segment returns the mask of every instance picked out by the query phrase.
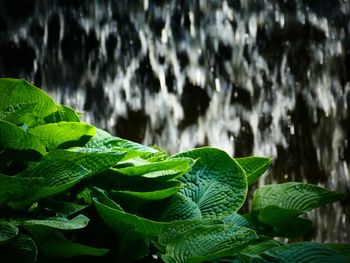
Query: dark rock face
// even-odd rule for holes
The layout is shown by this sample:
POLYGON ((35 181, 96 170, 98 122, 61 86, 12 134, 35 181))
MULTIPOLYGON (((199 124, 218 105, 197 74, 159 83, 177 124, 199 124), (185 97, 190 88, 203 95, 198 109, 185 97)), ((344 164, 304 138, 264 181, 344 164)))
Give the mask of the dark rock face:
MULTIPOLYGON (((29 0, 5 0, 0 2, 0 77, 16 77, 25 78, 55 95, 56 99, 86 112, 86 120, 119 136, 148 144, 156 144, 171 152, 209 144, 223 149, 234 156, 257 155, 273 156, 275 160, 266 182, 305 180, 315 183, 319 182, 330 188, 344 192, 349 201, 350 184, 348 173, 350 158, 350 38, 350 5, 346 0, 324 1, 296 0, 240 1, 236 0, 218 1, 139 1, 134 5, 125 0, 115 1, 59 1, 44 2, 29 0)), ((335 224, 335 228, 343 229, 350 225, 350 208, 343 204, 327 214, 336 213, 344 219, 338 223, 324 213, 315 219, 324 226, 315 239, 348 242, 350 237, 342 230, 337 237, 325 226, 335 224)))

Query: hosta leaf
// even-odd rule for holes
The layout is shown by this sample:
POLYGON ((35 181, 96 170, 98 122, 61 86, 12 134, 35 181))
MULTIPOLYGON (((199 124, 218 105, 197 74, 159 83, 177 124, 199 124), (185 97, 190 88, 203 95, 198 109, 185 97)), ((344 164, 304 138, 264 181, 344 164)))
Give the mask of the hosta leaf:
POLYGON ((301 236, 310 231, 312 225, 310 221, 299 217, 301 215, 315 208, 341 199, 343 195, 339 193, 331 191, 315 185, 299 183, 297 182, 292 182, 281 184, 264 186, 256 191, 254 196, 252 208, 252 218, 256 225, 262 223, 262 224, 269 227, 260 226, 263 233, 277 236, 294 237, 301 236))
POLYGON ((265 173, 265 172, 269 167, 272 161, 272 159, 271 158, 257 157, 247 157, 243 158, 235 158, 235 159, 244 170, 246 174, 247 178, 248 185, 250 185, 256 181, 257 181, 259 177, 265 173))
POLYGON ((301 263, 308 263, 312 262, 325 263, 348 262, 349 258, 344 255, 339 254, 334 250, 330 248, 323 244, 308 242, 299 242, 301 243, 296 243, 279 247, 273 248, 260 255, 264 258, 269 261, 276 262, 301 263))
POLYGON ((1 244, 17 236, 18 232, 18 228, 14 225, 6 221, 0 221, 0 244, 1 244))
POLYGON ((82 166, 86 169, 90 170, 92 173, 101 172, 117 164, 126 155, 126 151, 115 151, 107 149, 103 151, 84 151, 84 148, 79 148, 71 151, 69 150, 58 150, 52 151, 45 156, 44 160, 48 162, 64 161, 67 160, 71 161, 82 166))
POLYGON ((76 202, 70 201, 64 201, 50 200, 46 202, 45 203, 45 210, 54 212, 56 216, 60 216, 65 217, 70 216, 88 207, 90 205, 88 204, 81 204, 76 202))
MULTIPOLYGON (((183 214, 182 211, 189 210, 186 205, 191 205, 196 204, 201 212, 201 218, 208 219, 222 218, 237 211, 241 207, 245 200, 247 193, 247 182, 245 174, 242 168, 225 152, 214 148, 205 147, 182 153, 176 155, 173 157, 188 157, 197 160, 191 170, 178 179, 184 183, 184 187, 179 191, 182 195, 188 198, 189 202, 184 203, 185 206, 171 206, 171 209, 176 209, 173 213, 183 214)), ((183 220, 188 218, 185 214, 183 220)))
POLYGON ((267 185, 257 190, 254 195, 253 205, 253 209, 258 211, 268 206, 276 206, 281 208, 290 209, 306 212, 329 203, 341 200, 343 198, 343 194, 336 192, 331 191, 316 185, 300 183, 298 182, 290 182, 288 183, 279 184, 271 185, 267 185))
POLYGON ((36 187, 40 182, 41 180, 37 178, 19 178, 15 176, 9 176, 0 174, 0 205, 2 205, 10 201, 15 199, 22 198, 32 192, 32 188, 36 187))
POLYGON ((27 235, 22 234, 18 234, 15 238, 10 240, 5 246, 0 246, 1 261, 3 262, 26 263, 33 263, 37 261, 37 255, 38 253, 36 245, 31 237, 27 235))
POLYGON ((171 224, 171 227, 168 227, 166 231, 165 231, 160 235, 158 237, 156 244, 158 246, 164 251, 168 243, 172 242, 175 237, 180 235, 191 229, 200 225, 205 225, 207 226, 217 224, 222 224, 222 221, 218 220, 186 220, 184 221, 179 221, 175 223, 171 224))
POLYGON ((216 224, 212 225, 202 225, 196 226, 185 232, 177 236, 169 242, 166 248, 166 253, 163 259, 167 262, 190 263, 202 262, 227 256, 235 255, 239 249, 243 247, 249 242, 257 238, 256 234, 253 230, 243 227, 233 226, 229 226, 222 224, 216 224))
POLYGON ((105 255, 108 251, 108 249, 102 248, 97 248, 88 246, 73 242, 69 240, 59 231, 42 226, 26 226, 26 228, 33 236, 39 249, 41 254, 47 258, 60 257, 68 257, 84 255, 89 256, 101 256, 105 255))
POLYGON ((91 148, 104 149, 109 148, 111 149, 116 148, 123 149, 127 149, 131 151, 131 153, 135 154, 135 151, 141 153, 139 154, 156 153, 159 151, 155 149, 154 148, 145 146, 131 141, 112 136, 112 135, 107 132, 100 129, 96 129, 96 135, 83 147, 87 148, 91 148))
POLYGON ((274 239, 262 237, 257 238, 259 239, 254 240, 251 242, 239 252, 241 253, 239 254, 243 254, 249 257, 256 255, 258 255, 268 250, 273 248, 282 246, 282 244, 274 239))
POLYGON ((140 176, 148 178, 155 178, 165 180, 174 179, 180 176, 191 169, 194 164, 194 160, 190 158, 172 158, 163 161, 157 162, 147 163, 142 165, 132 166, 116 169, 115 170, 125 175, 134 176, 140 176))
POLYGON ((27 123, 29 119, 35 120, 39 123, 43 121, 39 117, 32 114, 33 108, 36 104, 37 103, 24 103, 26 102, 18 104, 17 103, 16 107, 10 107, 6 110, 0 109, 0 111, 2 111, 0 115, 0 119, 14 124, 17 125, 23 124, 25 121, 27 124, 28 127, 31 123, 27 123))
POLYGON ((91 176, 98 172, 104 171, 117 163, 125 154, 125 152, 95 153, 74 152, 62 150, 55 150, 57 151, 52 151, 44 157, 42 161, 35 166, 30 167, 16 176, 23 178, 37 178, 41 180, 36 186, 32 188, 30 193, 24 198, 18 200, 14 200, 9 204, 15 208, 24 208, 41 198, 47 197, 59 193, 68 189, 83 179, 91 176))
POLYGON ((69 230, 80 229, 86 227, 88 224, 89 220, 86 216, 82 215, 78 215, 72 219, 68 219, 60 217, 51 218, 47 219, 39 220, 31 219, 33 220, 18 220, 13 222, 17 224, 17 225, 24 226, 45 226, 57 229, 65 230, 69 230))
POLYGON ((268 235, 286 237, 297 237, 302 236, 311 231, 312 226, 312 222, 308 219, 297 217, 304 213, 297 210, 290 209, 286 209, 274 206, 268 206, 261 210, 258 216, 258 220, 262 223, 267 226, 264 230, 264 226, 260 226, 260 231, 268 235))
MULTIPOLYGON (((56 103, 46 94, 41 90, 35 87, 26 81, 22 80, 6 78, 0 78, 0 119, 6 119, 17 125, 17 124, 21 124, 26 120, 28 115, 37 116, 40 118, 43 118, 48 115, 56 111, 57 109, 56 103)), ((30 124, 35 127, 35 122, 30 124)))
POLYGON ((95 135, 96 131, 95 127, 85 123, 77 122, 63 122, 65 121, 57 123, 51 123, 43 125, 37 126, 31 129, 29 129, 29 133, 34 134, 45 146, 49 151, 58 148, 66 148, 76 146, 83 146, 91 137, 95 135))
POLYGON ((144 200, 145 201, 158 200, 166 198, 176 193, 180 189, 182 188, 182 183, 177 181, 167 181, 161 182, 163 181, 147 180, 150 182, 144 182, 147 184, 143 184, 142 187, 137 187, 141 189, 133 190, 111 190, 111 195, 114 196, 137 199, 140 201, 144 200))
POLYGON ((44 118, 44 121, 47 123, 56 123, 64 121, 69 122, 79 122, 80 120, 80 114, 71 108, 67 106, 63 105, 57 105, 57 111, 52 113, 44 118))
POLYGON ((36 136, 25 131, 11 123, 3 121, 0 121, 0 155, 7 154, 1 152, 4 151, 9 150, 22 151, 28 155, 22 156, 21 157, 22 160, 29 160, 36 159, 46 153, 46 150, 44 146, 36 136))
POLYGON ((201 210, 197 204, 189 198, 181 193, 177 192, 172 198, 170 204, 162 215, 161 218, 162 221, 189 220, 201 220, 202 218, 201 210))
POLYGON ((223 220, 225 224, 229 225, 242 226, 247 227, 253 229, 255 228, 253 224, 248 220, 241 215, 237 213, 234 213, 224 218, 224 220, 223 220))
POLYGON ((16 209, 21 209, 26 208, 36 201, 42 198, 50 196, 61 192, 66 190, 70 188, 83 179, 89 176, 90 171, 79 165, 73 162, 69 161, 62 161, 60 160, 55 162, 41 162, 34 168, 29 171, 27 170, 24 171, 28 179, 29 178, 35 178, 40 180, 39 183, 31 188, 29 193, 24 197, 20 199, 13 200, 8 204, 16 209))
POLYGON ((325 245, 330 248, 334 250, 340 255, 347 256, 350 260, 350 243, 343 244, 341 243, 326 243, 325 245))
POLYGON ((100 202, 96 199, 94 199, 94 203, 98 213, 107 225, 109 225, 111 228, 120 233, 124 231, 128 231, 132 230, 136 232, 145 236, 153 236, 153 237, 157 236, 166 230, 169 225, 169 223, 153 221, 145 218, 140 217, 134 214, 126 213, 128 212, 123 211, 121 207, 118 208, 107 205, 100 202))

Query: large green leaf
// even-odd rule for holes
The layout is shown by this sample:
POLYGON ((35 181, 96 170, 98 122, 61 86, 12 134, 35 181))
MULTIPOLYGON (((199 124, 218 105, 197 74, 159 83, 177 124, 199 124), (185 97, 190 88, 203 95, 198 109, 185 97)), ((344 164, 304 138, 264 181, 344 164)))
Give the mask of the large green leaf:
POLYGON ((228 225, 241 226, 247 227, 253 229, 255 229, 254 225, 248 220, 241 215, 237 213, 234 213, 224 218, 224 223, 228 225))
MULTIPOLYGON (((267 234, 278 236, 294 237, 303 235, 311 229, 311 223, 308 219, 299 218, 299 216, 311 210, 326 204, 340 200, 343 198, 343 194, 327 190, 327 189, 314 185, 295 182, 283 183, 285 184, 268 185, 261 188, 256 191, 254 196, 252 208, 252 218, 256 225, 261 223, 266 226, 264 233, 267 234)), ((265 227, 260 226, 260 230, 265 227)))
POLYGON ((253 210, 259 211, 263 209, 268 206, 276 206, 281 208, 290 209, 306 212, 329 203, 341 200, 343 198, 343 194, 325 189, 316 185, 300 183, 298 182, 288 182, 288 183, 269 185, 263 187, 256 190, 253 201, 253 210))
POLYGON ((126 150, 119 150, 119 151, 107 149, 103 151, 92 151, 82 148, 78 148, 71 150, 58 150, 52 151, 45 156, 43 160, 49 162, 64 161, 68 160, 80 165, 87 169, 93 173, 101 172, 106 170, 111 167, 115 166, 126 154, 126 150))
MULTIPOLYGON (((197 160, 195 164, 190 171, 178 179, 184 183, 184 187, 179 192, 190 201, 178 204, 178 197, 176 197, 176 205, 169 206, 170 213, 167 210, 166 214, 181 214, 185 211, 189 211, 188 217, 186 214, 183 219, 188 219, 193 213, 185 206, 195 204, 199 209, 201 219, 208 219, 222 218, 237 211, 244 203, 247 193, 247 180, 244 172, 240 165, 235 161, 225 152, 214 148, 205 147, 182 153, 176 155, 173 157, 188 157, 197 160)), ((174 218, 167 218, 171 220, 174 218)))
POLYGON ((108 251, 108 249, 102 248, 96 248, 73 242, 69 240, 60 232, 54 229, 42 226, 26 226, 26 229, 32 234, 39 249, 41 254, 47 258, 60 257, 68 257, 84 255, 89 256, 101 256, 105 255, 108 251))
POLYGON ((158 222, 154 221, 129 213, 125 212, 121 207, 116 204, 111 206, 112 199, 108 201, 104 200, 105 204, 94 198, 94 203, 98 213, 106 224, 119 233, 128 232, 132 230, 141 235, 153 237, 157 236, 163 232, 168 228, 171 223, 163 222, 158 222))
POLYGON ((20 124, 25 123, 29 126, 35 126, 40 123, 40 118, 41 119, 54 112, 57 110, 56 104, 52 98, 39 89, 24 80, 1 78, 0 81, 0 120, 7 120, 15 124, 20 124), (38 122, 35 120, 35 116, 39 118, 38 122))
POLYGON ((67 122, 63 121, 58 123, 51 123, 43 125, 37 126, 29 130, 29 133, 36 135, 49 151, 58 148, 66 148, 76 146, 83 146, 90 138, 96 134, 96 130, 95 127, 81 122, 67 122))
POLYGON ((150 153, 156 153, 159 151, 154 148, 145 146, 131 141, 112 136, 112 135, 107 132, 100 129, 96 129, 96 135, 83 147, 90 148, 95 148, 99 149, 112 148, 127 149, 131 151, 132 153, 132 150, 145 154, 150 153))
POLYGON ((265 172, 269 167, 272 161, 272 159, 271 158, 259 157, 246 157, 244 158, 235 158, 235 159, 244 170, 246 174, 247 178, 248 185, 250 185, 258 180, 260 176, 264 174, 265 172))
POLYGON ((119 205, 109 198, 107 196, 104 191, 98 189, 99 200, 95 198, 93 199, 97 212, 106 224, 119 234, 119 244, 117 260, 119 262, 128 262, 128 261, 139 257, 148 253, 147 238, 157 236, 163 232, 169 227, 169 223, 156 222, 136 215, 125 212, 119 205), (134 250, 135 255, 131 254, 134 250), (137 248, 134 244, 138 244, 137 248))
POLYGON ((165 252, 166 247, 169 243, 173 241, 175 237, 180 235, 187 231, 188 231, 193 228, 200 225, 210 225, 218 223, 222 223, 215 220, 207 220, 203 221, 197 220, 187 220, 180 223, 172 224, 171 227, 168 227, 167 230, 162 233, 158 236, 156 244, 159 249, 164 252, 165 252))
POLYGON ((166 248, 166 254, 162 257, 166 262, 187 263, 194 263, 206 261, 236 254, 238 250, 242 248, 251 241, 257 238, 256 233, 252 230, 244 227, 234 226, 230 226, 222 224, 216 224, 212 225, 202 225, 196 226, 185 232, 177 236, 169 242, 166 248))
POLYGON ((290 209, 286 209, 275 206, 268 206, 261 210, 257 217, 259 222, 264 224, 264 226, 260 226, 259 228, 261 232, 267 235, 286 237, 290 238, 303 236, 307 233, 312 230, 312 222, 308 219, 304 218, 300 218, 299 215, 305 214, 303 212, 296 210, 290 209))
POLYGON ((59 160, 58 161, 52 162, 45 161, 41 162, 35 167, 32 169, 24 171, 25 176, 27 176, 23 178, 32 178, 39 179, 38 185, 32 185, 32 186, 26 196, 10 201, 9 205, 16 209, 21 209, 26 208, 39 199, 53 195, 64 191, 70 188, 83 179, 89 176, 91 172, 80 165, 68 160, 65 161, 59 160))
POLYGON ((330 248, 336 251, 337 253, 337 254, 345 256, 349 259, 350 259, 350 243, 326 243, 325 245, 330 248))
POLYGON ((64 121, 71 122, 79 122, 80 120, 80 113, 77 112, 71 108, 67 106, 63 105, 57 105, 57 111, 45 117, 44 120, 47 123, 56 123, 64 121))
MULTIPOLYGON (((20 152, 21 150, 23 153, 23 155, 19 157, 23 160, 31 160, 39 157, 45 154, 46 150, 44 146, 36 136, 27 132, 13 124, 5 121, 0 121, 0 156, 4 155, 4 158, 6 158, 9 150, 20 152)), ((13 159, 16 159, 15 156, 13 156, 13 159)))
POLYGON ((127 190, 111 190, 111 195, 114 196, 122 197, 126 198, 137 199, 139 203, 143 201, 160 200, 172 196, 182 188, 182 183, 178 181, 165 181, 147 180, 149 181, 143 180, 145 184, 139 185, 135 190, 134 185, 130 186, 131 189, 127 190))
POLYGON ((38 219, 22 220, 14 220, 13 223, 20 226, 45 226, 57 229, 65 230, 69 230, 80 229, 85 227, 88 225, 89 219, 85 216, 81 214, 71 219, 64 218, 60 217, 57 217, 39 220, 38 219))
POLYGON ((333 263, 349 262, 350 257, 339 253, 326 245, 317 243, 307 242, 301 242, 288 245, 273 248, 261 254, 262 257, 270 262, 303 263, 317 262, 318 263, 333 263))
POLYGON ((26 263, 32 263, 37 262, 37 255, 38 253, 36 245, 31 237, 20 233, 3 246, 0 246, 1 262, 26 263))
POLYGON ((39 178, 19 178, 15 176, 11 176, 5 175, 0 174, 0 205, 6 204, 9 201, 17 199, 22 198, 32 192, 33 187, 34 188, 42 182, 39 178))
POLYGON ((39 199, 59 193, 68 189, 83 179, 110 168, 123 158, 126 152, 115 152, 105 153, 75 152, 63 150, 56 150, 49 153, 36 165, 30 167, 16 176, 20 178, 39 178, 39 183, 30 189, 30 193, 26 196, 18 200, 11 201, 10 205, 15 208, 24 208, 28 206, 39 199))
POLYGON ((18 232, 18 228, 14 225, 6 221, 1 220, 0 223, 0 244, 1 244, 8 241, 9 240, 17 236, 18 232))
POLYGON ((104 191, 99 190, 99 199, 94 198, 94 203, 98 213, 102 218, 106 224, 119 234, 121 246, 126 251, 118 251, 123 254, 119 258, 123 262, 131 256, 124 254, 128 251, 133 251, 130 248, 135 242, 143 240, 146 238, 156 240, 157 235, 159 238, 155 244, 159 247, 165 248, 168 242, 176 236, 184 231, 189 229, 193 226, 204 223, 201 221, 187 221, 161 222, 155 221, 133 214, 124 211, 119 205, 109 198, 106 195, 104 191))
POLYGON ((45 210, 48 211, 53 211, 56 216, 67 217, 72 215, 88 207, 90 205, 86 203, 81 203, 75 200, 73 201, 65 201, 57 200, 49 199, 51 200, 46 200, 45 204, 45 210))
POLYGON ((171 158, 166 160, 158 162, 152 162, 144 164, 133 166, 129 166, 124 168, 114 169, 122 174, 132 176, 140 176, 148 178, 155 178, 163 180, 175 179, 191 169, 195 162, 192 158, 171 158))
POLYGON ((194 201, 183 194, 178 192, 171 199, 170 205, 168 205, 167 209, 164 211, 160 219, 163 221, 188 220, 202 220, 202 214, 200 208, 197 203, 194 202, 194 201))
POLYGON ((282 246, 283 245, 279 242, 273 239, 264 237, 259 237, 258 239, 254 240, 251 242, 239 252, 239 253, 248 257, 252 257, 252 256, 261 254, 266 251, 273 248, 282 246))

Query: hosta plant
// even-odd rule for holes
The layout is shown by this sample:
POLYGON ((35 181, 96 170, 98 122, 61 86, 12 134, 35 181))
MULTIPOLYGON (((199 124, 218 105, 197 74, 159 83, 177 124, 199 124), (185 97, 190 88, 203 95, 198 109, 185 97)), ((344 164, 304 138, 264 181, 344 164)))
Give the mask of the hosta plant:
POLYGON ((248 189, 269 167, 272 159, 261 157, 232 158, 225 151, 209 147, 199 148, 171 155, 159 148, 146 146, 113 136, 107 132, 81 121, 79 113, 68 107, 57 103, 45 93, 24 80, 12 79, 0 79, 0 248, 1 262, 43 262, 92 260, 98 262, 165 262, 170 263, 193 262, 350 262, 350 248, 348 244, 325 244, 310 242, 284 243, 274 237, 298 238, 310 232, 313 223, 306 217, 308 212, 319 207, 342 199, 343 195, 315 185, 293 182, 265 186, 255 191, 250 212, 241 214, 240 209, 246 201, 248 189))

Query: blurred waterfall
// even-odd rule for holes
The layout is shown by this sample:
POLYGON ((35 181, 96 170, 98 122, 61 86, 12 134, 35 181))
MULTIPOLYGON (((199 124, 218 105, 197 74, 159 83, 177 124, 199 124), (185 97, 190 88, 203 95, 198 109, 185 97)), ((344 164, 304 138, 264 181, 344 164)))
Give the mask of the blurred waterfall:
POLYGON ((274 157, 274 163, 269 173, 259 184, 295 180, 316 183, 347 194, 344 202, 318 210, 310 215, 316 223, 317 229, 310 238, 317 241, 338 242, 350 242, 350 209, 349 205, 350 191, 349 163, 350 159, 350 18, 350 5, 348 0, 289 0, 259 0, 255 1, 239 0, 216 1, 212 0, 152 0, 136 1, 118 0, 98 1, 66 0, 56 1, 13 0, 0 2, 0 77, 23 77, 50 93, 55 99, 85 112, 85 120, 120 136, 149 145, 155 144, 172 153, 203 145, 211 145, 222 149, 234 156, 258 155, 274 157))

